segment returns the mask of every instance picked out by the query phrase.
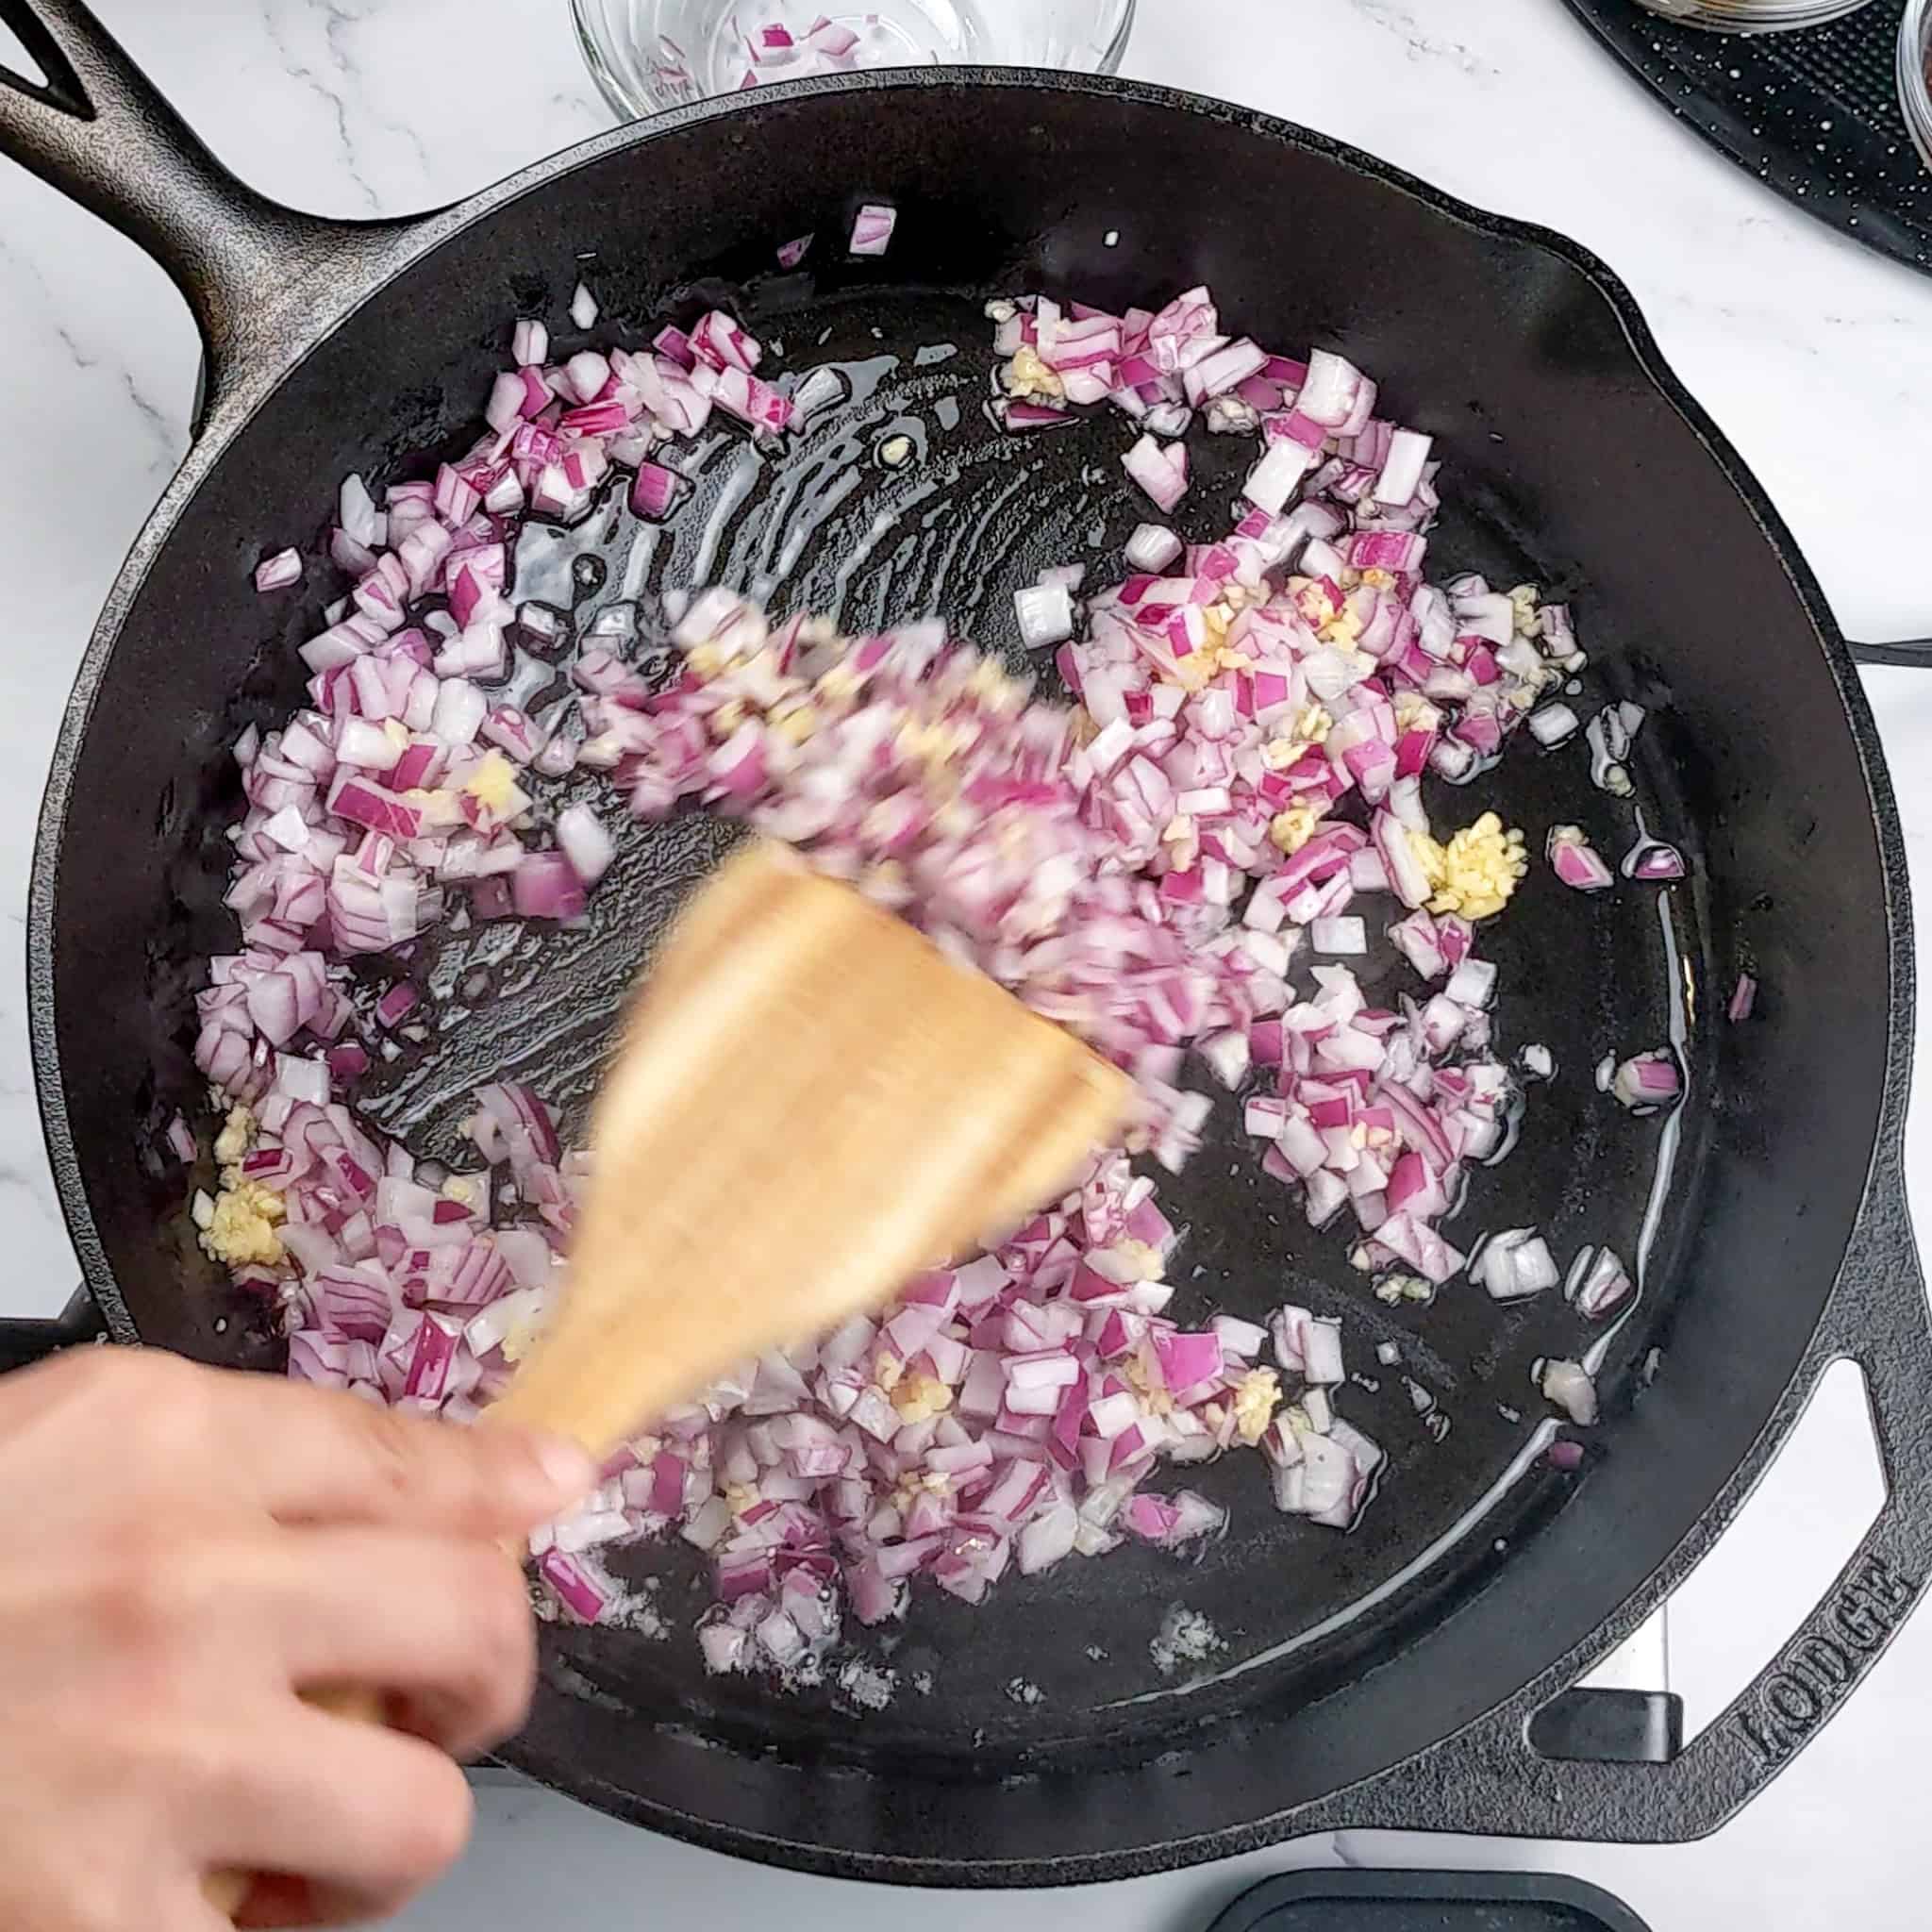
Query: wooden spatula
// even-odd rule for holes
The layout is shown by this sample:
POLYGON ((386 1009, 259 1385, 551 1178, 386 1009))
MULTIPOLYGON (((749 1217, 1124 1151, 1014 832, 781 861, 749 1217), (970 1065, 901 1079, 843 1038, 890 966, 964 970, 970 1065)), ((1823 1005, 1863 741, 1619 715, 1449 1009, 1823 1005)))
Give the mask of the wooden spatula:
MULTIPOLYGON (((687 910, 640 989, 592 1119, 593 1176, 575 1237, 566 1290, 543 1339, 488 1417, 573 1435, 601 1459, 653 1417, 762 1351, 800 1341, 888 1300, 910 1276, 1009 1228, 1074 1175, 1089 1151, 1116 1138, 1133 1105, 1127 1076, 853 891, 810 874, 778 848, 756 843, 724 865, 687 910)), ((207 1884, 208 1901, 232 1917, 248 1889, 241 1874, 215 1874, 207 1884)), ((315 1700, 339 1713, 379 1722, 375 1696, 356 1691, 315 1700)))
POLYGON ((1074 1175, 1086 1154, 1118 1135, 1133 1102, 1127 1076, 850 889, 810 874, 780 849, 758 843, 728 861, 692 904, 642 984, 592 1118, 593 1178, 575 1233, 567 1291, 544 1338, 491 1415, 571 1433, 602 1457, 651 1417, 760 1351, 801 1341, 888 1298, 912 1275, 1009 1228, 1074 1175))

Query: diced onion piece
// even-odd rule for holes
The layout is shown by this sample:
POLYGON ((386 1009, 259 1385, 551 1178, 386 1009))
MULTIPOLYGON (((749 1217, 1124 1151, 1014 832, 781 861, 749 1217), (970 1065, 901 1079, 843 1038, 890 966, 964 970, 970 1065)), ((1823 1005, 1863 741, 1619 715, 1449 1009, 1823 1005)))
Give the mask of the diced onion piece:
POLYGON ((1671 882, 1687 877, 1688 869, 1683 857, 1677 848, 1662 841, 1644 838, 1633 845, 1621 863, 1621 870, 1626 878, 1646 882, 1671 882))
POLYGON ((1562 1358, 1544 1361, 1539 1379, 1539 1387, 1545 1399, 1565 1411, 1573 1423, 1585 1427, 1595 1424, 1599 1415, 1599 1400, 1593 1378, 1579 1363, 1562 1358))
POLYGON ((1366 926, 1363 919, 1354 916, 1318 918, 1310 924, 1309 934, 1316 952, 1332 955, 1364 955, 1367 951, 1366 926))
POLYGON ((850 254, 861 257, 882 257, 890 247, 897 222, 897 210, 889 205, 868 204, 861 207, 855 220, 850 238, 850 254))
POLYGON ((1506 1302, 1527 1298, 1556 1285, 1561 1277, 1546 1243, 1531 1228, 1510 1230, 1491 1236, 1471 1266, 1471 1271, 1495 1301, 1506 1302))
POLYGON ((1537 707, 1528 715, 1527 727, 1532 737, 1546 749, 1560 745, 1574 736, 1580 726, 1580 720, 1573 708, 1559 700, 1537 707))
POLYGON ((1630 1058, 1616 1066, 1608 1089, 1624 1107, 1636 1110, 1649 1110, 1672 1104, 1681 1096, 1682 1077, 1675 1056, 1665 1047, 1630 1058))
POLYGON ((580 883, 587 889, 595 885, 608 869, 615 857, 615 841, 587 804, 575 803, 557 815, 556 829, 558 844, 580 883))
POLYGON ((1588 1247, 1580 1251, 1572 1266, 1564 1292, 1584 1318, 1598 1320, 1622 1304, 1634 1291, 1631 1279, 1617 1255, 1607 1247, 1593 1249, 1588 1247))
POLYGON ((1755 1009, 1758 983, 1751 974, 1740 973, 1727 1003, 1726 1019, 1735 1024, 1750 1019, 1755 1009))
POLYGON ((1163 512, 1173 511, 1188 490, 1188 460, 1185 446, 1178 442, 1163 444, 1151 435, 1142 436, 1121 460, 1129 477, 1140 486, 1163 512))
POLYGON ((302 579, 304 565, 299 552, 291 548, 287 548, 262 560, 254 571, 254 585, 258 593, 267 593, 292 586, 302 579))
POLYGON ((1184 546, 1181 539, 1165 526, 1144 522, 1136 527, 1124 547, 1124 559, 1132 570, 1153 573, 1161 572, 1181 555, 1184 546))
POLYGON ((1060 643, 1072 636, 1074 627, 1073 599, 1065 585, 1036 585, 1015 592, 1015 606, 1023 644, 1031 651, 1060 643))
POLYGON ((1546 845, 1547 859, 1559 879, 1572 889, 1591 893, 1614 886, 1615 876, 1577 825, 1560 824, 1551 829, 1546 845))

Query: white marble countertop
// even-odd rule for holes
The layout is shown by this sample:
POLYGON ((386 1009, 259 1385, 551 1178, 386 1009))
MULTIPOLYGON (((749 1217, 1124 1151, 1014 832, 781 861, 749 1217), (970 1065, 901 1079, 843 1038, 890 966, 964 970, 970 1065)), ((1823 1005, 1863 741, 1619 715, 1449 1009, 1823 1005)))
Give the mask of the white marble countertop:
MULTIPOLYGON (((1674 366, 1741 449, 1796 532, 1848 633, 1873 639, 1932 634, 1932 580, 1908 564, 1932 516, 1932 283, 1840 241, 1715 158, 1622 75, 1556 0, 1144 0, 1127 71, 1262 107, 1363 146, 1474 202, 1566 230, 1603 256, 1634 289, 1674 366)), ((407 1918, 413 1932, 575 1923, 589 1932, 688 1922, 747 1932, 801 1913, 864 1932, 921 1912, 962 1932, 1047 1932, 1076 1913, 1095 1925, 1184 1932, 1264 1872, 1312 1861, 1564 1868, 1616 1889, 1661 1932, 1742 1926, 1787 1932, 1840 1920, 1889 1932, 1924 1923, 1922 1768, 1932 1749, 1932 1614, 1911 1626, 1858 1695, 1769 1792, 1711 1841, 1672 1851, 1366 1839, 1315 1841, 1239 1863, 1093 1892, 949 1898, 943 1905, 744 1866, 638 1833, 525 1787, 486 1788, 478 1840, 461 1871, 407 1918)), ((0 914, 22 927, 35 806, 72 670, 122 554, 183 449, 197 352, 187 317, 159 272, 125 242, 16 169, 0 164, 0 429, 9 458, 0 469, 0 914)), ((264 191, 325 213, 402 212, 453 200, 607 124, 557 0, 95 0, 96 8, 226 161, 264 191)), ((1740 1681, 1727 1648, 1767 1656, 1844 1551, 1847 1498, 1876 1498, 1852 1387, 1834 1391, 1809 1434, 1673 1608, 1674 1684, 1707 1718, 1740 1681)), ((0 990, 0 1203, 13 1268, 0 1307, 51 1312, 75 1274, 40 1143, 17 950, 0 990)), ((1921 884, 1932 871, 1932 679, 1890 672, 1871 676, 1921 884)), ((1921 1226, 1932 1225, 1932 1163, 1923 1108, 1915 1116, 1911 1185, 1921 1226)))

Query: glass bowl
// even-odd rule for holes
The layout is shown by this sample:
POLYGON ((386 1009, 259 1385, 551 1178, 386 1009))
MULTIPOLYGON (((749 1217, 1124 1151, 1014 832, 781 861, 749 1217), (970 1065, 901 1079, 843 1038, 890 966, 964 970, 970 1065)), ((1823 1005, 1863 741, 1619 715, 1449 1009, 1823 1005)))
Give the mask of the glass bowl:
POLYGON ((1898 89, 1903 114, 1923 159, 1932 169, 1932 0, 1908 0, 1901 25, 1897 61, 1898 89))
POLYGON ((1855 11, 1870 0, 1637 0, 1637 4, 1657 15, 1678 24, 1734 33, 1763 33, 1819 25, 1855 11))
POLYGON ((765 81, 864 68, 973 62, 1114 72, 1124 55, 1136 0, 870 0, 836 12, 837 0, 572 0, 580 42, 594 78, 614 109, 625 119, 765 81))

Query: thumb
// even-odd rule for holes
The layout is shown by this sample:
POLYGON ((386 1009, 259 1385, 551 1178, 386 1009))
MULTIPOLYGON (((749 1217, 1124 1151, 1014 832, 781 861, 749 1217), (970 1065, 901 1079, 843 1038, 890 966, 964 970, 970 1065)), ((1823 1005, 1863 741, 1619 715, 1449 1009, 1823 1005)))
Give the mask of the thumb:
POLYGON ((285 1523, 324 1521, 432 1529, 442 1535, 491 1539, 519 1534, 569 1507, 595 1486, 600 1472, 583 1446, 561 1436, 508 1425, 461 1426, 384 1409, 344 1393, 242 1376, 232 1440, 238 1455, 246 1455, 262 1506, 285 1523))

